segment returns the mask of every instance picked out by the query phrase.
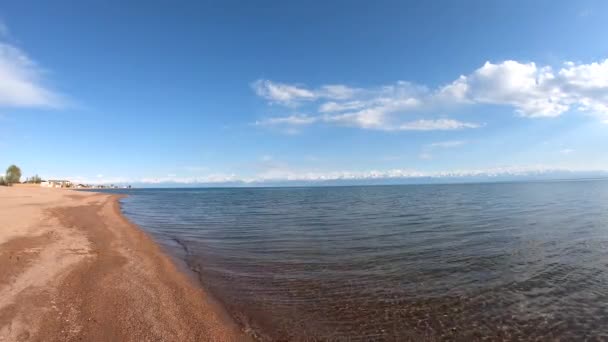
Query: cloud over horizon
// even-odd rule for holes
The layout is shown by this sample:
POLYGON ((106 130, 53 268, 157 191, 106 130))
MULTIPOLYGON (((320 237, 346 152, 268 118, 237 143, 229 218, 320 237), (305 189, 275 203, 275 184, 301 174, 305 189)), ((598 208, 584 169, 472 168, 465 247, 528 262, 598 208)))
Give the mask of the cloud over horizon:
POLYGON ((557 117, 570 110, 596 115, 603 122, 608 122, 608 59, 602 61, 585 64, 565 62, 562 67, 555 70, 550 66, 538 66, 533 62, 526 63, 510 60, 497 63, 488 62, 468 75, 462 75, 448 84, 432 89, 426 86, 404 81, 378 87, 356 88, 338 84, 324 85, 314 89, 298 84, 288 84, 264 80, 255 81, 252 86, 257 95, 267 100, 269 104, 284 106, 292 112, 284 116, 265 118, 255 122, 261 126, 272 126, 293 129, 319 123, 387 131, 430 130, 457 130, 483 127, 483 123, 464 122, 445 116, 437 117, 436 112, 449 113, 456 107, 478 105, 510 106, 518 116, 532 118, 546 118, 557 117), (293 113, 297 107, 299 113, 293 113), (313 114, 300 114, 306 112, 313 114))
POLYGON ((200 184, 215 185, 229 184, 236 185, 240 184, 245 185, 303 182, 318 183, 338 181, 344 181, 356 183, 374 180, 400 180, 433 179, 437 180, 446 179, 456 179, 479 178, 491 180, 503 177, 538 177, 549 176, 553 174, 563 175, 568 174, 575 176, 582 174, 590 174, 608 176, 608 170, 598 170, 570 168, 556 166, 540 165, 516 166, 504 166, 474 169, 460 169, 430 172, 411 169, 397 169, 354 171, 300 171, 292 170, 284 165, 264 170, 253 176, 245 177, 234 174, 224 174, 220 173, 189 177, 181 177, 173 174, 161 177, 149 177, 137 179, 129 179, 121 177, 99 178, 88 179, 84 177, 58 177, 70 179, 75 182, 86 184, 138 184, 155 185, 170 184, 193 185, 200 184))

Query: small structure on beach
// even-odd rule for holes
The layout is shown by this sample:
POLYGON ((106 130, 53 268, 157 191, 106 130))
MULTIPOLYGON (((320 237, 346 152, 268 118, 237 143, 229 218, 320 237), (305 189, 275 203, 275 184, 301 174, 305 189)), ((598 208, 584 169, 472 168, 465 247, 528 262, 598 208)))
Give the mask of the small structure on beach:
POLYGON ((68 188, 72 187, 72 185, 71 181, 67 180, 45 180, 47 181, 43 181, 39 184, 43 187, 60 188, 68 188))

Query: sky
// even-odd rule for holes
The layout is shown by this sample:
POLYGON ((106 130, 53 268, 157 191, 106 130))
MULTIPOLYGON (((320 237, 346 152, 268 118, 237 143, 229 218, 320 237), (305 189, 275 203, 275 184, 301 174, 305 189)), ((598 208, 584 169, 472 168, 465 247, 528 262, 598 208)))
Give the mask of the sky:
POLYGON ((480 174, 608 170, 608 45, 603 41, 608 32, 608 2, 604 1, 199 1, 23 1, 0 3, 0 165, 19 164, 25 177, 37 174, 47 179, 62 178, 88 183, 182 184, 417 177, 480 174))

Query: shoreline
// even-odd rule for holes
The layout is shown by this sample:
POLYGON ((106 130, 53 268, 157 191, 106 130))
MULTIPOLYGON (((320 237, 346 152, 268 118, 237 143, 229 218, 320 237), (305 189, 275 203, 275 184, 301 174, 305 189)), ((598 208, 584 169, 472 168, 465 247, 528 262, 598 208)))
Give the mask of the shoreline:
MULTIPOLYGON (((241 312, 229 310, 229 306, 205 286, 204 277, 199 268, 191 263, 188 259, 190 252, 187 247, 181 240, 174 238, 171 240, 178 245, 182 253, 172 250, 171 246, 162 242, 162 239, 156 239, 152 233, 147 232, 140 226, 130 221, 126 215, 122 212, 122 207, 120 203, 120 199, 129 196, 122 194, 112 194, 112 196, 117 196, 115 209, 118 215, 122 216, 127 223, 133 225, 133 228, 140 231, 148 237, 159 248, 161 252, 171 259, 178 271, 185 275, 189 281, 193 282, 195 287, 199 287, 206 293, 207 297, 211 304, 217 307, 218 311, 227 316, 229 321, 237 325, 241 332, 245 333, 250 341, 272 341, 275 339, 262 328, 253 323, 249 318, 241 314, 241 312)), ((90 190, 86 192, 95 192, 90 190)), ((105 192, 98 192, 103 194, 105 192)))
MULTIPOLYGON (((242 316, 238 316, 237 313, 229 310, 227 304, 223 302, 221 298, 217 296, 205 286, 204 277, 199 268, 191 264, 188 258, 190 252, 185 244, 180 240, 176 238, 172 239, 179 247, 182 253, 172 250, 171 246, 162 242, 162 239, 156 239, 153 234, 148 232, 136 223, 131 222, 127 216, 123 213, 120 199, 129 196, 124 194, 111 194, 111 196, 116 196, 116 205, 115 209, 117 213, 121 217, 136 230, 140 231, 150 239, 153 244, 157 246, 161 253, 168 257, 174 265, 178 272, 182 273, 195 287, 202 289, 211 305, 215 307, 221 315, 225 315, 230 324, 236 324, 240 331, 248 337, 247 341, 271 341, 274 339, 259 327, 252 325, 250 321, 242 316)), ((97 192, 94 189, 90 190, 86 190, 86 192, 108 194, 104 192, 97 192)))
POLYGON ((7 270, 0 275, 0 341, 78 340, 95 341, 119 340, 124 341, 159 340, 200 341, 253 341, 251 337, 244 333, 223 306, 178 266, 173 257, 164 251, 162 246, 140 227, 130 221, 122 213, 119 200, 122 196, 113 194, 15 186, 11 188, 0 187, 0 236, 0 269, 7 270))
MULTIPOLYGON (((249 317, 239 310, 230 310, 230 306, 212 291, 206 287, 204 280, 204 276, 198 266, 192 264, 188 257, 190 252, 180 239, 173 239, 183 252, 183 259, 178 252, 171 251, 171 247, 160 242, 156 241, 159 246, 173 261, 178 269, 205 291, 210 298, 211 302, 219 306, 220 310, 228 315, 230 320, 239 326, 240 330, 245 332, 252 341, 265 342, 263 341, 286 340, 283 338, 276 338, 268 333, 273 330, 268 330, 258 325, 249 317)), ((154 237, 150 237, 154 240, 154 237)))

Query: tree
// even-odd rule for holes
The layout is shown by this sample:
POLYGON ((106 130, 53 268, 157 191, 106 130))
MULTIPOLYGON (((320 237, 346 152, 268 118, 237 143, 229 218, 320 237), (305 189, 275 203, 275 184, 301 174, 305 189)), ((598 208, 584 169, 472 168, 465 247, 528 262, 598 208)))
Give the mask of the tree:
POLYGON ((6 181, 5 178, 0 176, 0 186, 8 186, 9 184, 8 185, 6 181))
POLYGON ((5 175, 5 181, 9 184, 19 183, 21 176, 21 172, 20 168, 15 165, 12 165, 7 168, 5 175))
POLYGON ((31 177, 26 179, 25 183, 35 184, 39 184, 43 181, 42 180, 38 175, 35 175, 31 177))

